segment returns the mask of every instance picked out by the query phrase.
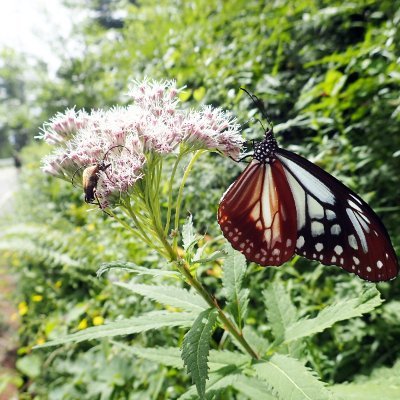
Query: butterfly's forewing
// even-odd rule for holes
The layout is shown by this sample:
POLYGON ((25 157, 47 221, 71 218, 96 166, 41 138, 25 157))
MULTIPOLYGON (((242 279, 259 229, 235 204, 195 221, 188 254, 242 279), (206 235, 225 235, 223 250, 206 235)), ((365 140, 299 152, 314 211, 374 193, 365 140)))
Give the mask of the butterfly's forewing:
POLYGON ((385 228, 371 208, 357 195, 332 176, 304 158, 293 153, 279 148, 276 155, 283 165, 288 182, 295 201, 297 216, 297 228, 296 253, 310 259, 315 259, 326 265, 334 264, 358 275, 362 278, 371 281, 380 281, 392 279, 397 276, 399 267, 396 255, 394 251, 388 234, 385 228))
POLYGON ((280 161, 276 159, 271 163, 261 163, 254 159, 245 170, 226 192, 221 200, 218 212, 218 220, 224 235, 230 242, 234 248, 242 252, 247 259, 262 265, 280 265, 291 258, 294 253, 297 236, 296 209, 295 202, 282 165, 280 161))

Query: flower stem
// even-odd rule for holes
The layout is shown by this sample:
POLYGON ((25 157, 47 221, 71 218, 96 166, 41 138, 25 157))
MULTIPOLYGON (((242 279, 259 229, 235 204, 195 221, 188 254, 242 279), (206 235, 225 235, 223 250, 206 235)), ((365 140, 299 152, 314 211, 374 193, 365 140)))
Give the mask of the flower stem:
POLYGON ((175 251, 170 245, 167 240, 164 240, 160 239, 165 245, 170 258, 175 264, 180 273, 185 277, 188 282, 203 298, 209 305, 211 307, 217 309, 219 317, 227 331, 229 331, 253 359, 259 359, 259 355, 255 352, 246 340, 241 332, 224 312, 219 305, 217 301, 192 274, 188 262, 180 258, 175 251))
MULTIPOLYGON (((178 231, 179 227, 179 222, 181 205, 184 186, 189 175, 195 162, 205 151, 203 150, 197 150, 193 155, 188 165, 187 166, 182 179, 179 189, 176 206, 175 217, 175 223, 174 227, 176 232, 178 231)), ((176 250, 177 242, 177 235, 174 240, 174 247, 176 250)))

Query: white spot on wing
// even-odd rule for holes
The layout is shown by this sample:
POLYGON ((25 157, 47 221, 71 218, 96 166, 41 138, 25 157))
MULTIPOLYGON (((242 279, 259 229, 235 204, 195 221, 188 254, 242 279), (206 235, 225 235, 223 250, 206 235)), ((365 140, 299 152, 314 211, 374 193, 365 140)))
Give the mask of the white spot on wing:
POLYGON ((326 216, 328 220, 332 220, 336 218, 336 216, 335 212, 329 209, 327 209, 326 212, 326 216))
POLYGON ((323 244, 321 243, 317 243, 315 246, 316 249, 319 253, 323 248, 323 244))
POLYGON ((330 230, 332 235, 339 235, 341 231, 340 225, 336 224, 334 224, 331 228, 330 230))
POLYGON ((349 235, 348 238, 349 245, 355 250, 358 250, 358 244, 356 239, 354 235, 352 234, 353 235, 349 235))
POLYGON ((334 252, 339 255, 343 253, 343 249, 340 245, 336 245, 334 249, 334 252))
POLYGON ((377 264, 377 266, 380 270, 383 266, 383 263, 379 260, 378 260, 376 266, 377 264))
POLYGON ((311 232, 313 237, 324 234, 324 225, 321 223, 317 221, 313 221, 311 224, 311 232))
POLYGON ((299 238, 297 240, 296 244, 296 248, 299 249, 305 244, 305 240, 303 236, 299 236, 299 238))
POLYGON ((360 263, 360 261, 357 257, 353 256, 353 260, 356 265, 359 265, 360 263))
POLYGON ((308 212, 311 218, 320 219, 324 217, 324 210, 321 204, 317 202, 314 198, 309 195, 307 196, 308 212))

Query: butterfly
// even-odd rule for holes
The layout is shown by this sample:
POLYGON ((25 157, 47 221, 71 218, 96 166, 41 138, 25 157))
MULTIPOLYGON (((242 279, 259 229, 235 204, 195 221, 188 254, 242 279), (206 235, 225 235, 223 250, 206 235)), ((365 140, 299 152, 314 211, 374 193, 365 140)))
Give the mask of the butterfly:
POLYGON ((373 282, 391 280, 397 276, 399 269, 398 261, 386 229, 374 211, 355 193, 331 175, 306 159, 292 152, 279 147, 275 138, 272 126, 265 131, 265 139, 255 145, 252 161, 222 196, 218 211, 218 221, 224 235, 234 248, 244 254, 247 259, 263 266, 278 266, 291 259, 294 254, 328 265, 336 265, 366 280, 373 282))

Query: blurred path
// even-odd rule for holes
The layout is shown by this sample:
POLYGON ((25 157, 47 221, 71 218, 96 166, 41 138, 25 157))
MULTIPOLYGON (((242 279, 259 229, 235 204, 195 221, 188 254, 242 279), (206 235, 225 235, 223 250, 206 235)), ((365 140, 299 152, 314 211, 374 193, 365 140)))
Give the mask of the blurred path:
MULTIPOLYGON (((14 289, 16 285, 16 278, 7 265, 0 264, 0 400, 10 400, 18 398, 18 392, 15 385, 16 381, 15 362, 16 357, 18 324, 17 319, 18 315, 15 302, 14 289)), ((3 217, 12 212, 13 208, 13 195, 17 188, 18 184, 18 173, 14 166, 0 166, 0 227, 3 217)), ((4 163, 2 159, 0 165, 4 163)))
POLYGON ((8 213, 12 211, 12 196, 17 187, 18 183, 18 173, 16 169, 12 166, 8 166, 0 168, 0 216, 3 216, 8 213))

